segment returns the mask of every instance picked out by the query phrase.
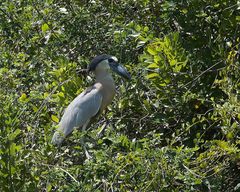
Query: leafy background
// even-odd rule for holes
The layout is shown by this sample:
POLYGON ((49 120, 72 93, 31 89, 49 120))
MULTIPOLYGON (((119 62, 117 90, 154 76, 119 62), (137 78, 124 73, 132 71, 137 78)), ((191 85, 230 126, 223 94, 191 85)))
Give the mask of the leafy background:
POLYGON ((240 132, 239 128, 240 118, 240 106, 239 101, 240 81, 239 57, 240 53, 240 2, 236 0, 195 1, 197 0, 175 1, 139 0, 103 1, 67 0, 63 1, 45 0, 36 2, 32 0, 0 1, 0 159, 0 191, 7 191, 217 191, 240 191, 240 132), (132 82, 126 82, 116 76, 118 93, 112 105, 108 107, 108 112, 94 122, 86 133, 88 147, 93 158, 86 161, 79 139, 83 133, 75 130, 59 150, 50 144, 52 135, 65 107, 86 87, 94 83, 94 76, 81 73, 93 57, 103 53, 111 54, 118 57, 132 75, 132 82), (106 131, 100 135, 96 134, 106 125, 106 131))

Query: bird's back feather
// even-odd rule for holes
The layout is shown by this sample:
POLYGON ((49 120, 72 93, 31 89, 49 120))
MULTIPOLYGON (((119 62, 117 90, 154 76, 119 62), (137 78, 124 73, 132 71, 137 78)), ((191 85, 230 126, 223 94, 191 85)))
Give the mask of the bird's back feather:
POLYGON ((66 136, 71 133, 74 128, 78 128, 82 126, 89 120, 98 113, 102 103, 102 95, 98 86, 99 85, 95 85, 89 88, 83 92, 72 101, 66 109, 62 118, 59 124, 58 130, 54 133, 52 140, 53 145, 60 145, 66 136))

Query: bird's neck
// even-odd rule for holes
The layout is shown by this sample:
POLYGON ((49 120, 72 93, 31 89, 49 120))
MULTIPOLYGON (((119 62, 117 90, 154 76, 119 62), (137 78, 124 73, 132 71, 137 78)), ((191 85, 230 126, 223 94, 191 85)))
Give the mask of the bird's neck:
POLYGON ((98 82, 102 84, 105 84, 110 85, 110 84, 114 85, 115 88, 115 84, 113 78, 111 74, 106 72, 101 72, 103 73, 96 73, 96 82, 98 82))
POLYGON ((96 75, 96 81, 95 85, 99 85, 100 86, 100 90, 103 96, 103 99, 102 104, 100 108, 100 111, 103 111, 111 102, 112 101, 115 94, 115 84, 113 78, 110 73, 104 75, 102 74, 96 75))

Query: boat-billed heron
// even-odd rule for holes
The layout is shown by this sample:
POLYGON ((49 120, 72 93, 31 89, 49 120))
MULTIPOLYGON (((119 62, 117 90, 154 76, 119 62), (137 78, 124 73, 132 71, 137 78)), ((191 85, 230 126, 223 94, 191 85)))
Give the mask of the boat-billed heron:
MULTIPOLYGON (((131 79, 130 75, 124 67, 119 64, 116 57, 104 54, 96 57, 92 60, 89 66, 88 71, 93 71, 96 77, 96 81, 93 86, 88 88, 79 95, 69 104, 64 113, 58 126, 58 128, 54 134, 52 140, 52 144, 59 145, 63 142, 64 138, 72 132, 74 128, 79 128, 81 127, 84 132, 90 120, 98 114, 101 114, 104 109, 110 104, 114 97, 115 93, 115 83, 111 74, 111 70, 115 72, 119 75, 127 79, 131 79)), ((83 141, 82 144, 85 151, 87 158, 91 157, 90 156, 85 147, 83 141)))

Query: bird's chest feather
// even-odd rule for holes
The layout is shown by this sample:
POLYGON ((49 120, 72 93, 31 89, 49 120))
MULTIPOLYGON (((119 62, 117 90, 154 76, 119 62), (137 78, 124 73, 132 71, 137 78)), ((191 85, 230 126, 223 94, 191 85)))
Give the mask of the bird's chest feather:
POLYGON ((103 97, 102 101, 101 110, 104 110, 112 101, 115 95, 115 85, 113 84, 107 83, 109 84, 105 84, 102 89, 102 93, 103 97))
POLYGON ((115 85, 114 81, 112 77, 109 73, 103 75, 99 74, 97 75, 96 84, 94 85, 98 86, 102 96, 102 101, 100 109, 100 111, 103 111, 112 101, 114 97, 115 93, 115 85))

